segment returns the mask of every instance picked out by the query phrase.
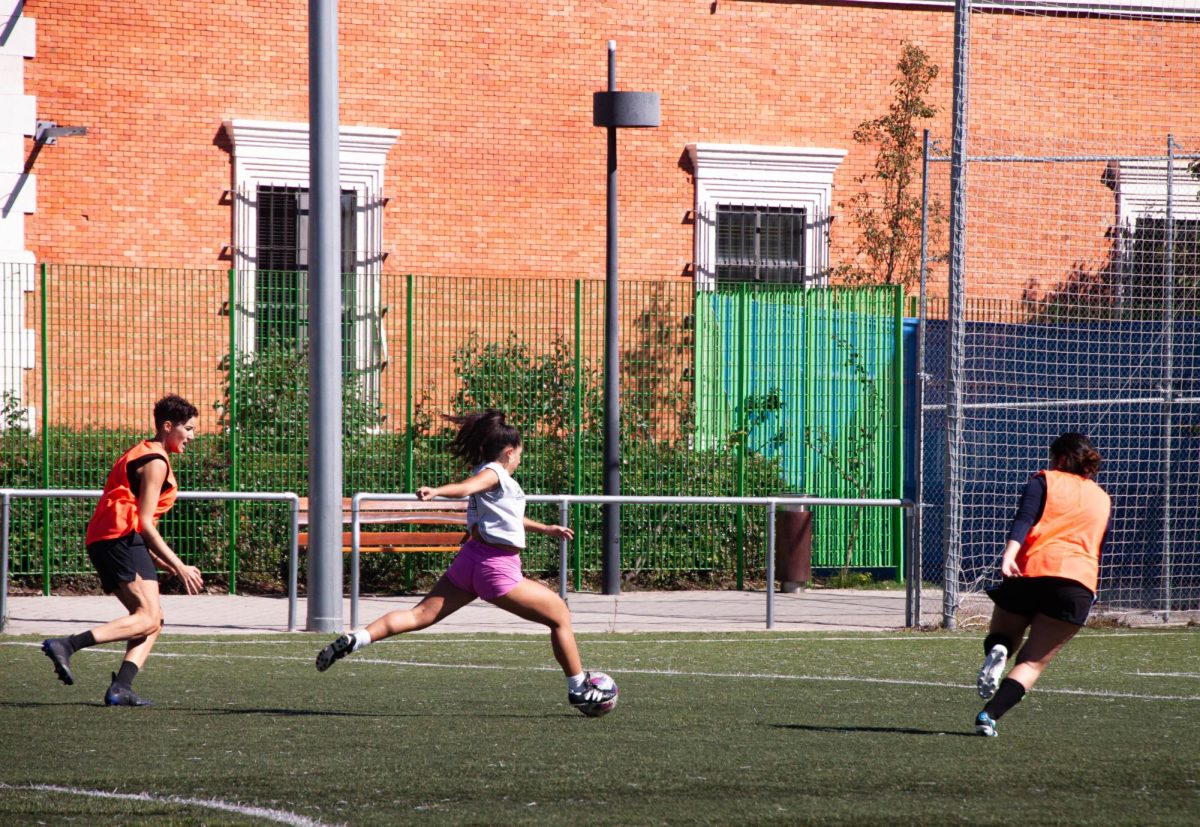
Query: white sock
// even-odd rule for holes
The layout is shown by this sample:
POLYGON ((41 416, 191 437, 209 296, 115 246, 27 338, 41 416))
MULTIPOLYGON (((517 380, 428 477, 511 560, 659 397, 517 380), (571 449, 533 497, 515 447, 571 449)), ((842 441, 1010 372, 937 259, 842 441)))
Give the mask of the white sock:
POLYGON ((586 673, 582 672, 577 675, 567 677, 568 688, 570 693, 579 694, 584 690, 586 685, 586 673))
POLYGON ((355 643, 351 651, 357 652, 372 642, 371 636, 366 628, 357 630, 352 633, 355 639, 355 643))

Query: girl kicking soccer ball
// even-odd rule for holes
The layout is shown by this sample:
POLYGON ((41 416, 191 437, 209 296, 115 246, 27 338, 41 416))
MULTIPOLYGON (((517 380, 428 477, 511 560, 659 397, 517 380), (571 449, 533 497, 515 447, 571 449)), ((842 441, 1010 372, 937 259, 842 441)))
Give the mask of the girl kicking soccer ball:
POLYGON ((548 626, 554 655, 567 677, 569 704, 583 712, 613 702, 616 692, 609 682, 592 683, 590 674, 583 670, 566 604, 554 591, 522 576, 520 558, 528 530, 559 539, 573 539, 572 529, 563 526, 542 524, 524 517, 525 494, 512 476, 522 460, 521 435, 498 410, 489 411, 445 419, 461 427, 449 447, 452 453, 474 466, 471 476, 460 482, 433 488, 421 486, 415 494, 423 502, 437 497, 468 498, 467 529, 469 534, 450 566, 428 594, 413 609, 391 611, 361 629, 345 633, 326 646, 316 657, 316 669, 323 671, 348 654, 388 637, 429 627, 479 597, 522 618, 548 626))
POLYGON ((1002 584, 988 593, 995 604, 988 634, 984 642, 985 659, 977 680, 978 694, 988 702, 975 719, 975 730, 978 735, 996 736, 996 722, 1022 699, 1061 649, 1085 623, 1097 592, 1099 559, 1111 516, 1111 498, 1093 481, 1102 459, 1086 435, 1065 432, 1050 445, 1050 469, 1035 473, 1025 487, 1001 560, 1002 584), (1001 680, 1006 662, 1013 651, 1017 654, 1014 668, 1001 680))

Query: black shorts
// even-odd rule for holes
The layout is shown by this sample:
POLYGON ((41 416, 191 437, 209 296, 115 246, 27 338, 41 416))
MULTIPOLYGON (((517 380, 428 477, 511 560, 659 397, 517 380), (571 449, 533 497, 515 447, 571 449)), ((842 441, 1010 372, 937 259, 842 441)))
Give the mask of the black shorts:
POLYGON ((1033 577, 1011 578, 1005 577, 999 587, 988 591, 988 595, 997 606, 1012 613, 1026 617, 1042 614, 1054 619, 1079 626, 1084 626, 1096 596, 1083 585, 1073 580, 1054 577, 1033 577))
POLYGON ((145 580, 158 582, 156 567, 141 535, 137 531, 123 537, 111 540, 97 541, 87 546, 87 552, 100 578, 102 587, 106 594, 111 594, 117 591, 119 584, 133 582, 139 574, 145 580))

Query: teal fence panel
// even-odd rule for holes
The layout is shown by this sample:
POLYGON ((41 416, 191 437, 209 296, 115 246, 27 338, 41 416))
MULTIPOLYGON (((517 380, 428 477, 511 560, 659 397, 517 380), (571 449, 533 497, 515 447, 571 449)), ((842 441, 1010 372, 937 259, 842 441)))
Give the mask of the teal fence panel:
MULTIPOLYGON (((781 472, 777 491, 745 491, 749 494, 806 493, 819 496, 896 497, 902 483, 899 361, 902 357, 899 288, 809 288, 785 286, 738 285, 696 296, 697 445, 708 447, 728 446, 730 450, 776 459, 781 472)), ((821 508, 815 517, 814 566, 899 569, 902 554, 897 515, 886 511, 848 508, 821 508)))

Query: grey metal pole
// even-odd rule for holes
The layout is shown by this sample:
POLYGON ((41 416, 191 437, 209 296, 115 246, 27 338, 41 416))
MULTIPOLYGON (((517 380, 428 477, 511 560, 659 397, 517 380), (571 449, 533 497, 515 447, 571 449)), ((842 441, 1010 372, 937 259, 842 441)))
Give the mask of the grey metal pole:
POLYGON ((289 575, 288 631, 293 632, 296 628, 298 573, 299 502, 299 498, 297 495, 290 504, 289 575))
POLYGON ((340 631, 343 624, 343 585, 341 543, 343 471, 341 437, 341 262, 338 109, 337 0, 309 0, 310 174, 309 294, 310 298, 309 340, 310 386, 309 501, 310 505, 307 630, 322 632, 340 631))
POLYGON ((774 621, 774 597, 775 563, 777 501, 773 500, 768 503, 767 512, 766 570, 767 583, 766 610, 766 629, 772 629, 774 621))
POLYGON ((357 494, 352 498, 351 509, 351 533, 352 540, 351 553, 351 629, 359 629, 359 615, 358 608, 360 593, 361 536, 361 497, 357 494))
MULTIPOLYGON (((568 543, 565 538, 559 541, 559 565, 560 569, 559 586, 559 595, 565 602, 567 598, 568 543)), ((569 508, 568 503, 564 500, 559 502, 559 525, 569 526, 569 508)))
MULTIPOLYGON (((916 574, 919 570, 919 558, 915 556, 909 567, 910 575, 906 588, 906 626, 917 629, 920 625, 921 611, 920 593, 921 589, 921 581, 916 574)), ((904 509, 905 528, 910 549, 918 546, 919 542, 916 537, 919 524, 918 517, 920 509, 918 502, 904 509)))
POLYGON ((925 368, 925 351, 928 260, 929 129, 923 131, 921 228, 920 251, 919 294, 915 375, 914 436, 915 487, 914 496, 916 504, 912 518, 909 548, 910 556, 909 574, 910 584, 909 599, 910 621, 914 619, 917 626, 921 615, 921 587, 923 576, 923 506, 924 472, 924 408, 926 375, 925 368))
POLYGON ((1162 538, 1163 622, 1169 621, 1171 610, 1171 572, 1173 551, 1171 518, 1172 514, 1172 480, 1173 422, 1174 298, 1174 229, 1173 206, 1174 144, 1173 135, 1167 134, 1168 151, 1166 196, 1166 248, 1164 252, 1165 276, 1164 338, 1165 344, 1163 391, 1164 400, 1163 423, 1164 454, 1162 463, 1163 497, 1162 538))
POLYGON ((954 22, 954 55, 951 170, 949 312, 949 353, 947 373, 947 434, 945 506, 943 624, 947 630, 955 630, 961 562, 962 499, 961 446, 963 437, 961 367, 964 356, 965 293, 965 185, 967 138, 967 100, 969 73, 970 0, 956 0, 954 22))
MULTIPOLYGON (((614 124, 607 127, 607 211, 605 321, 604 451, 603 491, 605 495, 619 496, 621 492, 620 468, 619 371, 618 219, 617 204, 618 169, 617 164, 617 128, 614 124)), ((602 559, 602 593, 606 595, 620 594, 620 504, 610 503, 603 506, 602 559)), ((608 93, 616 93, 615 40, 608 42, 608 93)))

